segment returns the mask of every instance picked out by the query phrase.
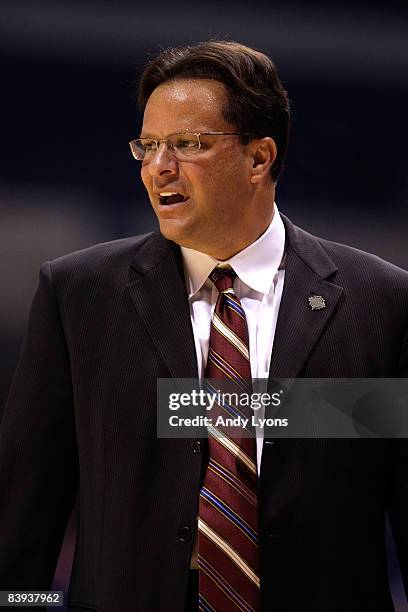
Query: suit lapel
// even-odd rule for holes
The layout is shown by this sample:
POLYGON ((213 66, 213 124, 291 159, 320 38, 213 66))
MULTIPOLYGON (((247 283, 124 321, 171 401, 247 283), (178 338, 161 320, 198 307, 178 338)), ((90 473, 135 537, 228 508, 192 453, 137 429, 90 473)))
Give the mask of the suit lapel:
POLYGON ((168 368, 173 378, 198 378, 197 366, 193 335, 180 251, 177 245, 168 241, 158 233, 154 233, 143 243, 131 265, 130 280, 127 286, 134 305, 163 361, 168 368))
POLYGON ((327 279, 335 273, 337 269, 322 247, 318 239, 292 225, 290 221, 282 215, 287 235, 287 252, 284 287, 277 324, 270 366, 270 385, 277 378, 296 378, 300 371, 328 321, 333 315, 337 303, 342 293, 342 288, 327 279), (325 303, 324 309, 312 310, 308 300, 312 295, 323 296, 325 303))
MULTIPOLYGON (((286 231, 286 255, 284 287, 279 312, 271 359, 268 389, 270 394, 284 388, 284 395, 279 410, 270 416, 279 416, 280 411, 284 409, 284 400, 295 378, 298 377, 311 352, 317 345, 320 337, 329 319, 335 315, 335 310, 344 289, 328 279, 335 277, 337 268, 322 246, 319 240, 293 225, 287 218, 282 215, 286 231), (314 295, 324 297, 325 307, 319 310, 312 310, 307 299, 314 295)), ((260 494, 263 522, 268 512, 267 508, 270 503, 270 492, 272 484, 281 472, 281 467, 297 444, 294 439, 280 440, 279 444, 275 445, 276 430, 266 427, 261 467, 260 494), (271 448, 275 449, 273 453, 267 452, 271 448), (272 441, 268 438, 272 438, 273 447, 268 446, 272 441)))

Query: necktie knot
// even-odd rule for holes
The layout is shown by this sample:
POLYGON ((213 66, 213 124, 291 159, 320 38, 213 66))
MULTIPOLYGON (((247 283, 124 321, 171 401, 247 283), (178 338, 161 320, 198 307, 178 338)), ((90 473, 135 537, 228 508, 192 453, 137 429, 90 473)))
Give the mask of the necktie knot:
POLYGON ((209 276, 210 280, 214 283, 219 293, 225 292, 226 290, 233 289, 233 285, 234 281, 237 276, 236 272, 230 267, 221 268, 217 267, 212 270, 209 276))

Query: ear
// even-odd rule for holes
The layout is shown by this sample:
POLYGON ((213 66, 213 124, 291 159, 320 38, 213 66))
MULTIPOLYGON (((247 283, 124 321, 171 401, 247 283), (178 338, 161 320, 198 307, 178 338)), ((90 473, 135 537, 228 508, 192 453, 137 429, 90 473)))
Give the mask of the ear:
POLYGON ((263 137, 265 138, 256 139, 251 142, 253 161, 253 165, 251 169, 251 183, 258 183, 265 179, 269 174, 270 177, 270 169, 275 161, 277 156, 277 147, 274 139, 270 137, 263 137))

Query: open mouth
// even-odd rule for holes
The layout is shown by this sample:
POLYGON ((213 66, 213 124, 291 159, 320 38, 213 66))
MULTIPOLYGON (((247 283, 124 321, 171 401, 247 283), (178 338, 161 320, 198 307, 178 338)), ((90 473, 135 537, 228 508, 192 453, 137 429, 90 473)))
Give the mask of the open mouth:
POLYGON ((161 205, 167 205, 179 203, 184 202, 189 199, 188 198, 188 197, 183 195, 183 194, 176 192, 163 192, 159 194, 159 200, 161 205))

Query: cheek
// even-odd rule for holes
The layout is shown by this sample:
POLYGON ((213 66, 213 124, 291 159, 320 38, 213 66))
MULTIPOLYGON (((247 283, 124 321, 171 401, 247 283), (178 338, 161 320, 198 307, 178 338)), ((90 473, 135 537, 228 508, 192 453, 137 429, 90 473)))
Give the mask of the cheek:
POLYGON ((244 160, 236 155, 236 151, 228 151, 228 155, 223 152, 212 159, 206 159, 202 165, 196 165, 182 168, 180 175, 190 187, 191 193, 196 200, 196 204, 199 208, 201 213, 205 213, 211 216, 216 211, 222 215, 223 203, 228 204, 232 201, 237 204, 236 199, 242 197, 244 185, 246 181, 245 177, 246 169, 244 160))
POLYGON ((225 182, 225 172, 222 161, 218 160, 211 162, 202 167, 197 167, 191 170, 186 177, 188 181, 197 195, 199 194, 205 197, 211 194, 218 192, 225 182))

